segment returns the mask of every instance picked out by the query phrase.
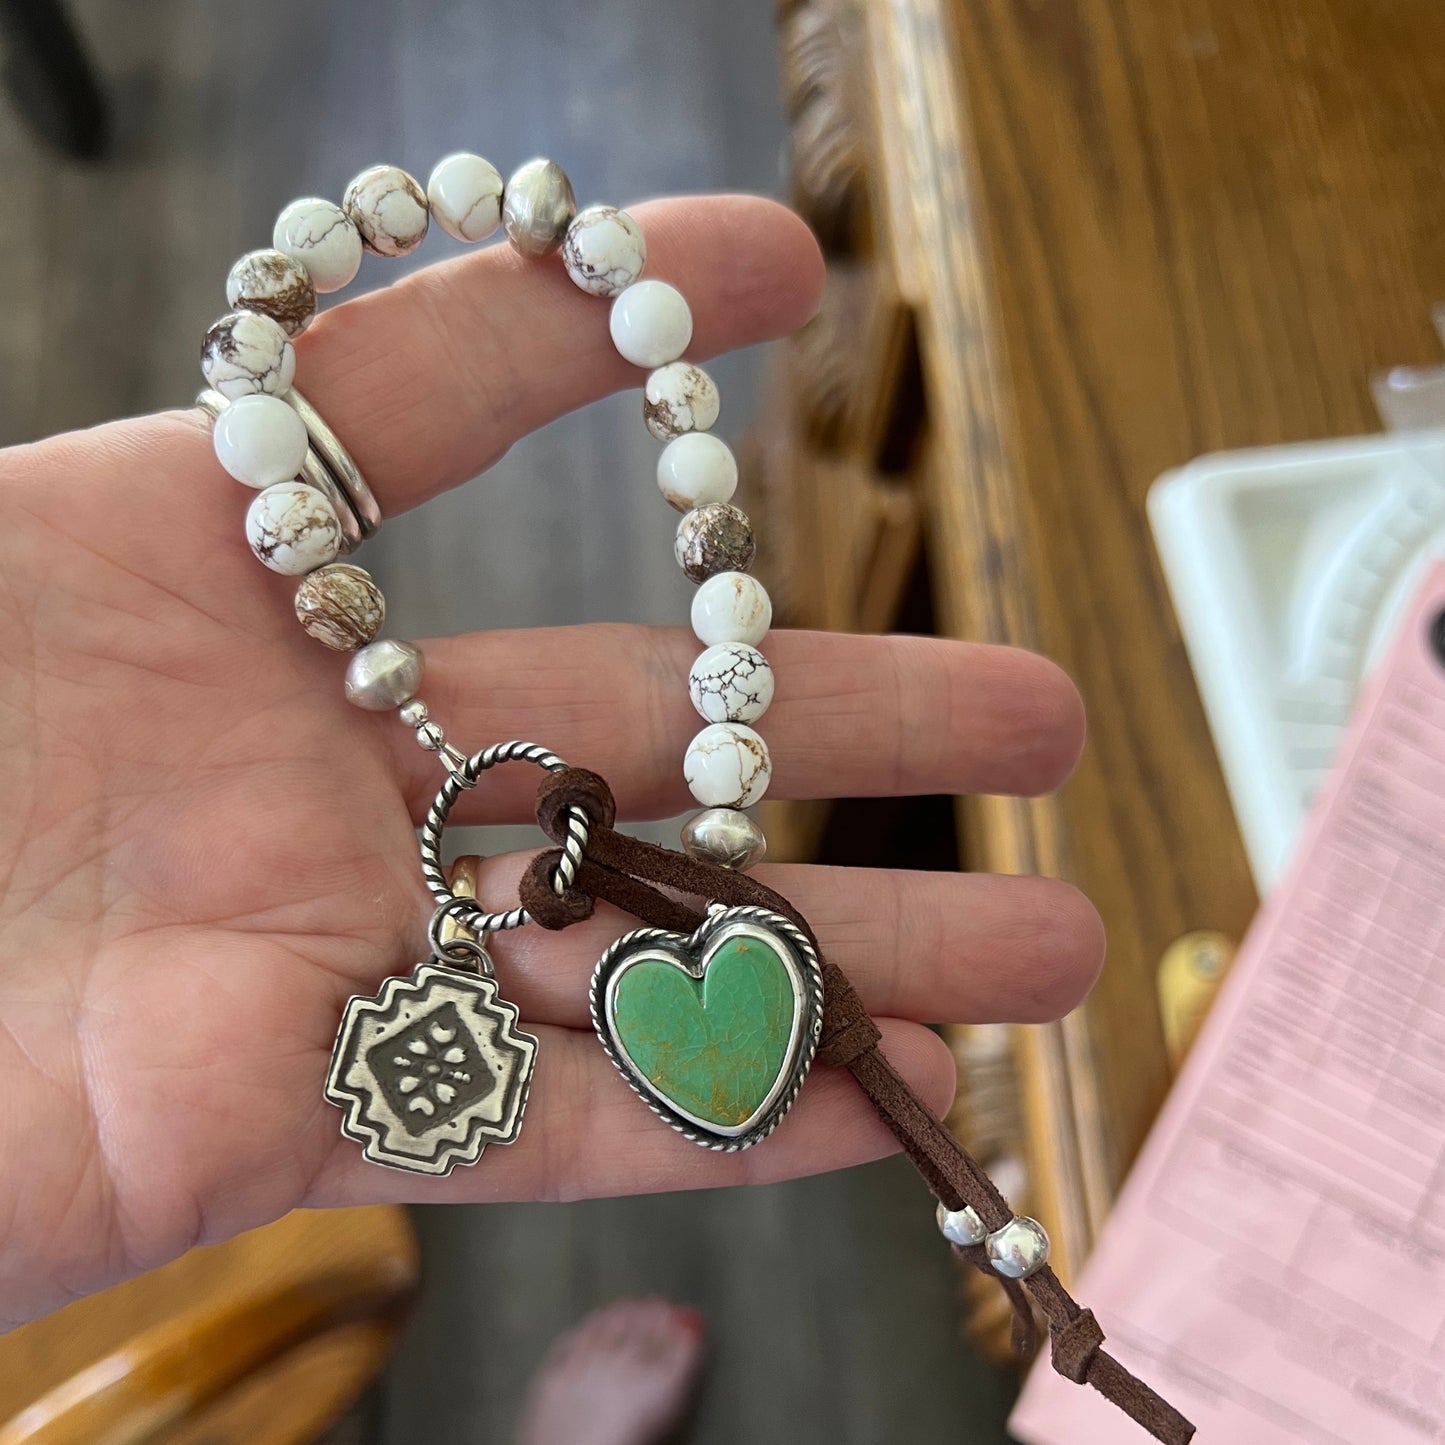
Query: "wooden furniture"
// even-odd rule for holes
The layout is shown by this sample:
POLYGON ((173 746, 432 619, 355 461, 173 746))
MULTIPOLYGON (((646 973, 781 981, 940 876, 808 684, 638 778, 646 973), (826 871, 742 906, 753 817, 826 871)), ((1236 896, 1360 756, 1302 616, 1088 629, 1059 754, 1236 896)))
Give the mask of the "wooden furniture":
POLYGON ((331 1211, 301 1211, 225 1243, 196 1249, 169 1265, 77 1302, 0 1338, 0 1445, 142 1445, 306 1445, 350 1405, 388 1357, 417 1282, 418 1261, 412 1230, 402 1209, 380 1206, 331 1211))
MULTIPOLYGON (((1145 523, 1144 493, 1160 472, 1208 450, 1376 430, 1368 379, 1378 367, 1437 359, 1428 308, 1445 296, 1445 23, 1432 0, 1377 6, 1366 0, 1072 0, 786 0, 778 9, 799 202, 830 250, 834 280, 816 329, 784 354, 775 407, 759 438, 768 534, 801 583, 783 595, 788 620, 842 628, 879 625, 900 602, 910 565, 926 567, 940 632, 1038 647, 1075 674, 1091 714, 1091 741, 1077 776, 1056 799, 968 799, 958 807, 958 852, 967 867, 1063 874, 1096 901, 1109 928, 1110 964, 1088 1003, 1059 1026, 959 1034, 959 1053, 976 1059, 985 1097, 962 1109, 984 1151, 1008 1154, 1022 1138, 1027 1204, 1049 1222, 1065 1277, 1082 1261, 1167 1086, 1169 1071, 1154 987, 1161 956, 1187 930, 1215 929, 1237 940, 1257 901, 1145 523)), ((820 835, 816 808, 784 830, 802 852, 820 835)))

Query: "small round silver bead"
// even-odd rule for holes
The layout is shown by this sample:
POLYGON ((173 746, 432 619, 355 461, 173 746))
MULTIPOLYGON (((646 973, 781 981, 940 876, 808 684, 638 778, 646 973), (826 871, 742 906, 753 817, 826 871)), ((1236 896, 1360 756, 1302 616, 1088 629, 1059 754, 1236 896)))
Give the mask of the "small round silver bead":
POLYGON ((382 711, 398 708, 412 699, 420 685, 424 669, 424 659, 420 650, 408 642, 392 639, 383 639, 371 643, 354 653, 347 668, 344 687, 347 700, 365 710, 382 711))
POLYGON ((401 721, 406 725, 415 728, 419 728, 429 720, 429 712, 427 704, 421 698, 413 698, 400 708, 398 714, 401 721))
POLYGON ((516 250, 529 257, 545 256, 560 246, 576 213, 576 200, 570 180, 560 166, 550 160, 539 158, 524 163, 507 180, 503 195, 502 220, 508 239, 516 250))
POLYGON ((744 812, 730 808, 708 808, 693 816, 682 828, 681 841, 685 853, 698 860, 713 863, 739 871, 744 871, 761 861, 766 854, 766 839, 760 827, 744 812))
POLYGON ((989 1261, 996 1273, 1011 1279, 1026 1279, 1047 1265, 1050 1243, 1047 1233, 1039 1222, 1027 1216, 1016 1216, 1007 1225, 987 1235, 986 1244, 989 1261))
POLYGON ((951 1212, 941 1201, 936 1208, 936 1218, 939 1229, 950 1243, 962 1247, 978 1245, 987 1237, 988 1231, 976 1210, 968 1206, 951 1212))
POLYGON ((431 752, 439 752, 445 741, 445 736, 441 727, 434 722, 427 721, 417 726, 417 741, 424 750, 431 752))

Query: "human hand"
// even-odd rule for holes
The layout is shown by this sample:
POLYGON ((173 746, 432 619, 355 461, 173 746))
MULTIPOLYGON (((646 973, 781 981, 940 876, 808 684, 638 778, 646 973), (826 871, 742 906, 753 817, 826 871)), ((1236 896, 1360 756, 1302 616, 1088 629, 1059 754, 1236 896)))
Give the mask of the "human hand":
MULTIPOLYGON (((0 732, 6 804, 0 843, 0 1327, 306 1204, 556 1198, 768 1181, 858 1163, 896 1147, 850 1078, 819 1066, 790 1117, 764 1145, 732 1156, 703 1151, 657 1123, 614 1072, 588 1025, 587 979, 598 953, 633 921, 608 910, 562 936, 529 929, 495 940, 499 982, 541 1044, 522 1138, 443 1181, 369 1166, 320 1092, 343 1003, 421 958, 427 910, 413 832, 443 774, 396 719, 360 713, 341 697, 342 658, 311 643, 292 617, 292 583, 258 567, 241 538, 245 494, 219 470, 199 411, 120 422, 0 454, 0 650, 6 677, 0 732)), ((559 265, 525 263, 501 246, 432 267, 324 314, 297 343, 305 389, 350 448, 390 515, 460 483, 552 417, 641 378, 612 351, 603 308, 571 286, 559 265)), ((1046 790, 1065 778, 1083 742, 1077 693, 1051 663, 1016 651, 943 641, 776 632, 765 644, 780 682, 767 722, 777 798, 1046 790)), ((919 1020, 1048 1020, 1074 1005, 1103 958, 1098 916, 1073 889, 1052 880, 763 866, 756 875, 794 901, 882 1024, 885 1054, 934 1108, 946 1108, 955 1078, 949 1051, 919 1020)), ((698 645, 682 630, 597 626, 428 641, 424 696, 449 735, 470 745, 528 737, 609 778, 626 817, 669 815, 690 804, 678 761, 697 724, 682 683, 698 645)), ((781 335, 811 315, 821 288, 821 261, 807 230, 781 207, 756 199, 703 198, 640 206, 652 273, 676 280, 693 303, 697 356, 781 335)), ((456 822, 527 819, 534 777, 504 770, 461 799, 456 822)), ((525 860, 490 861, 481 896, 505 908, 525 860)))

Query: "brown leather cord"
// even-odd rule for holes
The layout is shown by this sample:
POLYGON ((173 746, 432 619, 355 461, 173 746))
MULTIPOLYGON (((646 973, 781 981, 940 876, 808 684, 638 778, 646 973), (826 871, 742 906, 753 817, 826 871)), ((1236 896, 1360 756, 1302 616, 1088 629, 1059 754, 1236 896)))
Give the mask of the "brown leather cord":
MULTIPOLYGON (((661 889, 730 906, 760 906, 789 918, 818 946, 807 920, 784 898, 748 876, 614 832, 615 804, 604 780, 582 769, 548 773, 538 792, 537 817, 547 836, 560 843, 565 833, 565 808, 584 807, 592 824, 586 855, 573 887, 559 897, 550 884, 560 851, 539 854, 523 877, 521 903, 544 928, 562 929, 588 916, 598 897, 658 928, 689 934, 702 924, 704 915, 661 889)), ((878 1050, 879 1031, 843 972, 824 961, 823 1027, 818 1056, 829 1064, 848 1069, 937 1198, 950 1210, 972 1207, 991 1231, 1013 1218, 1011 1209, 983 1170, 923 1104, 878 1050)), ((1166 1445, 1187 1445, 1196 1432, 1182 1415, 1102 1349, 1103 1333, 1091 1312, 1078 1306, 1048 1266, 1023 1282, 1003 1280, 992 1271, 984 1247, 955 1248, 955 1255, 1001 1281, 1015 1309, 1015 1345, 1027 1356, 1037 1341, 1030 1296, 1049 1322, 1053 1368, 1072 1381, 1091 1385, 1166 1445)))

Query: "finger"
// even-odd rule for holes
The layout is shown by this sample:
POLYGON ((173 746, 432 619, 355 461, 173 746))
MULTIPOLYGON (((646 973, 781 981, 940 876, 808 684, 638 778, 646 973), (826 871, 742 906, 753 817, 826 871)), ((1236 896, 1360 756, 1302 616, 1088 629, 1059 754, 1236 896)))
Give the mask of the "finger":
MULTIPOLYGON (((1037 794, 1061 784, 1076 762, 1085 736, 1082 703, 1068 675, 1042 657, 1020 650, 939 639, 778 631, 762 643, 777 677, 775 701, 756 726, 768 743, 773 767, 769 796, 792 799, 978 792, 1037 794)), ((428 670, 422 691, 434 716, 452 738, 493 742, 520 737, 543 744, 572 764, 590 768, 608 778, 624 818, 667 816, 694 805, 681 772, 686 744, 703 725, 688 699, 687 675, 700 644, 681 629, 593 626, 475 634, 427 643, 428 670)), ((453 815, 457 821, 516 821, 530 818, 537 781, 535 769, 502 767, 462 797, 453 815)), ((416 818, 423 815, 442 779, 435 761, 393 724, 388 730, 416 818)))
MULTIPOLYGON (((1103 927, 1093 904, 1069 884, 1049 878, 790 865, 757 868, 752 875, 790 900, 814 928, 825 957, 845 971, 871 1013, 924 1022, 1039 1022, 1060 1018, 1081 1000, 1097 978, 1105 953, 1103 927)), ((637 921, 601 904, 593 918, 558 935, 530 926, 489 942, 507 992, 527 1018, 583 1029, 589 1024, 587 993, 593 965, 604 950, 637 921)), ((483 863, 477 892, 488 906, 501 910, 515 905, 519 878, 531 855, 509 854, 483 863)))
MULTIPOLYGON (((557 1200, 769 1182, 851 1166, 896 1152, 898 1146, 849 1074, 820 1065, 814 1069, 793 1110, 769 1139, 750 1149, 723 1155, 692 1144, 659 1121, 620 1078, 592 1034, 540 1025, 536 1070, 520 1137, 510 1146, 489 1148, 476 1168, 460 1169, 447 1179, 432 1179, 381 1168, 365 1161, 355 1142, 337 1138, 305 1202, 318 1208, 366 1202, 444 1202, 536 1199, 557 1200)), ((956 1084, 955 1064, 945 1043, 921 1025, 882 1020, 882 1052, 934 1112, 941 1114, 950 1104, 956 1084)), ((321 1104, 310 1127, 335 1134, 335 1109, 321 1104)))
MULTIPOLYGON (((503 244, 419 271, 322 315, 298 342, 298 383, 350 450, 389 515, 474 476, 526 433, 591 400, 642 381, 643 373, 619 357, 609 337, 609 303, 582 292, 566 275, 559 255, 528 261, 503 244)), ((816 242, 801 220, 777 203, 749 196, 702 196, 643 204, 632 210, 648 241, 647 275, 673 282, 687 298, 695 321, 689 356, 698 358, 784 335, 812 316, 821 294, 823 266, 816 242)))

